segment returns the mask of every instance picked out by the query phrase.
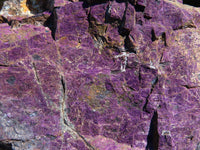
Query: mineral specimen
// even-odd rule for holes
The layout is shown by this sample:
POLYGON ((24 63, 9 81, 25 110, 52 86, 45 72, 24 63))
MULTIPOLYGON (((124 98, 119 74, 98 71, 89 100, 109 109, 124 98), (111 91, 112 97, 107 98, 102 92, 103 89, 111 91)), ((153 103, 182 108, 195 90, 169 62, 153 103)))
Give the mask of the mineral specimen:
POLYGON ((0 143, 0 149, 7 150, 129 150, 181 150, 200 149, 200 102, 200 53, 199 49, 200 37, 200 16, 198 4, 183 0, 131 0, 127 1, 111 0, 87 0, 83 1, 73 0, 69 1, 63 0, 48 1, 20 0, 7 0, 0 3, 1 8, 0 25, 0 143))

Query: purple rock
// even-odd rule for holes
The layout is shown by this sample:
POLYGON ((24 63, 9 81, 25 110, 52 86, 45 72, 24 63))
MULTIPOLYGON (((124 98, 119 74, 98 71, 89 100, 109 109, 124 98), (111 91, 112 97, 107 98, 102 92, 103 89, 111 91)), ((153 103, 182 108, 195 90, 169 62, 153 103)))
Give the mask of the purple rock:
POLYGON ((131 31, 135 25, 135 14, 136 16, 135 8, 130 4, 129 3, 126 9, 125 17, 125 21, 124 28, 130 30, 131 31))
POLYGON ((95 5, 90 8, 91 9, 90 12, 91 16, 94 18, 98 25, 99 24, 103 24, 105 21, 105 16, 108 5, 107 3, 102 3, 104 4, 95 5))
MULTIPOLYGON (((183 5, 181 0, 177 2, 167 1, 142 0, 132 1, 100 1, 72 1, 55 1, 55 9, 44 25, 34 25, 27 22, 16 28, 11 28, 9 22, 0 23, 1 32, 0 37, 0 139, 0 145, 18 150, 22 149, 73 150, 77 149, 86 150, 122 150, 161 149, 165 150, 176 149, 199 149, 199 131, 200 127, 199 110, 200 65, 199 52, 199 12, 191 6, 183 5)), ((39 17, 36 13, 34 17, 39 17)))
POLYGON ((137 0, 137 5, 144 6, 145 7, 146 6, 148 1, 146 0, 137 0))
POLYGON ((111 18, 119 20, 122 20, 123 18, 126 7, 125 3, 118 3, 115 1, 114 1, 109 5, 108 12, 109 13, 111 18))

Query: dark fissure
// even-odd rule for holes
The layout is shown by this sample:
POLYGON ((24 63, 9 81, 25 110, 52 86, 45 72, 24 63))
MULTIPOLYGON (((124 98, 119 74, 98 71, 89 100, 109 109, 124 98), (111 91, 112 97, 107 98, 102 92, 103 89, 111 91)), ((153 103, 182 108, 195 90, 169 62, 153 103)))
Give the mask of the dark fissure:
POLYGON ((44 24, 44 26, 48 27, 51 31, 51 35, 54 40, 56 40, 55 33, 56 35, 57 23, 57 16, 56 9, 58 8, 54 8, 54 9, 51 14, 49 18, 48 18, 44 24))
POLYGON ((5 143, 0 141, 0 150, 14 150, 12 148, 12 144, 10 143, 5 143))
POLYGON ((157 111, 155 111, 153 116, 151 120, 149 132, 147 138, 147 143, 146 150, 158 150, 159 142, 158 126, 158 115, 157 111))
POLYGON ((191 5, 192 6, 196 7, 200 7, 200 1, 198 0, 183 0, 183 4, 191 5))

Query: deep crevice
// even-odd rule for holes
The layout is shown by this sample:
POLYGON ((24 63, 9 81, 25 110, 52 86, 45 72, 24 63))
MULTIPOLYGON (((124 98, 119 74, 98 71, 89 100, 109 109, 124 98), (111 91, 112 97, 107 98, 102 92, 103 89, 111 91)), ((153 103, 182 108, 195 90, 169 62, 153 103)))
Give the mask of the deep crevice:
POLYGON ((27 6, 31 13, 35 14, 44 12, 45 11, 52 11, 54 7, 54 1, 52 0, 45 0, 39 1, 27 0, 26 2, 26 6, 27 6))
POLYGON ((12 144, 10 143, 5 143, 0 141, 0 150, 14 150, 12 148, 12 144))
POLYGON ((56 40, 55 37, 57 26, 57 18, 58 20, 56 9, 58 8, 55 7, 52 12, 49 18, 44 22, 44 26, 48 27, 51 31, 51 35, 54 40, 56 40))
POLYGON ((158 38, 156 36, 154 29, 152 29, 151 32, 151 38, 152 42, 157 40, 158 38))
POLYGON ((5 0, 0 0, 0 11, 2 9, 4 1, 7 1, 5 0))
POLYGON ((63 93, 64 98, 65 97, 66 89, 65 82, 63 78, 63 76, 61 76, 61 81, 63 93))
POLYGON ((7 18, 3 17, 5 16, 0 16, 0 23, 8 23, 8 22, 7 18))
POLYGON ((200 1, 198 0, 183 0, 183 4, 184 4, 196 7, 200 7, 200 1))
POLYGON ((152 18, 148 13, 144 13, 144 18, 148 20, 152 19, 152 18))
POLYGON ((159 144, 159 140, 158 125, 158 115, 157 111, 154 111, 154 112, 153 116, 151 120, 149 132, 147 138, 147 143, 146 150, 158 150, 159 144))
POLYGON ((163 56, 164 52, 162 50, 161 56, 159 61, 159 65, 160 64, 164 63, 161 61, 163 60, 163 56))
POLYGON ((10 67, 10 65, 0 64, 0 67, 10 67))
POLYGON ((140 84, 142 79, 141 74, 141 67, 139 67, 139 71, 138 78, 140 84))
POLYGON ((200 86, 196 86, 188 85, 180 85, 188 89, 200 88, 200 86))
POLYGON ((167 44, 166 33, 164 31, 162 34, 162 41, 164 41, 164 45, 167 46, 167 44))
POLYGON ((118 32, 119 32, 120 35, 124 37, 129 35, 130 33, 130 31, 129 30, 122 27, 120 27, 118 32))
POLYGON ((144 12, 145 8, 145 6, 143 6, 136 4, 135 7, 136 12, 144 12))
POLYGON ((83 0, 83 8, 87 8, 92 6, 102 4, 107 2, 108 1, 110 0, 99 0, 101 1, 93 0, 83 0))
MULTIPOLYGON (((128 0, 116 0, 117 3, 121 3, 128 2, 128 0)), ((112 0, 110 0, 110 1, 111 1, 112 0)))
POLYGON ((146 113, 150 113, 151 112, 147 109, 148 101, 149 103, 149 98, 153 91, 155 87, 158 82, 158 76, 156 76, 156 77, 153 83, 152 82, 151 90, 147 97, 146 96, 146 100, 145 103, 143 107, 143 111, 148 112, 146 113))
POLYGON ((125 48, 127 52, 134 53, 136 54, 136 46, 130 41, 133 39, 129 39, 132 37, 126 36, 124 43, 125 43, 125 48))

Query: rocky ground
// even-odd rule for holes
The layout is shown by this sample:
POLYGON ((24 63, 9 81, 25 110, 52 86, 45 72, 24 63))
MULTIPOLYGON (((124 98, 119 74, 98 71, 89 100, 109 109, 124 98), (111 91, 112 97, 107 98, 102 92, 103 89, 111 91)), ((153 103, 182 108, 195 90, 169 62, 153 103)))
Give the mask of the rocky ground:
POLYGON ((81 1, 75 0, 71 1, 61 0, 50 1, 24 0, 1 1, 0 35, 0 150, 137 150, 200 150, 200 47, 200 11, 199 4, 180 0, 109 0, 89 0, 81 1), (10 11, 15 8, 16 12, 10 11))

